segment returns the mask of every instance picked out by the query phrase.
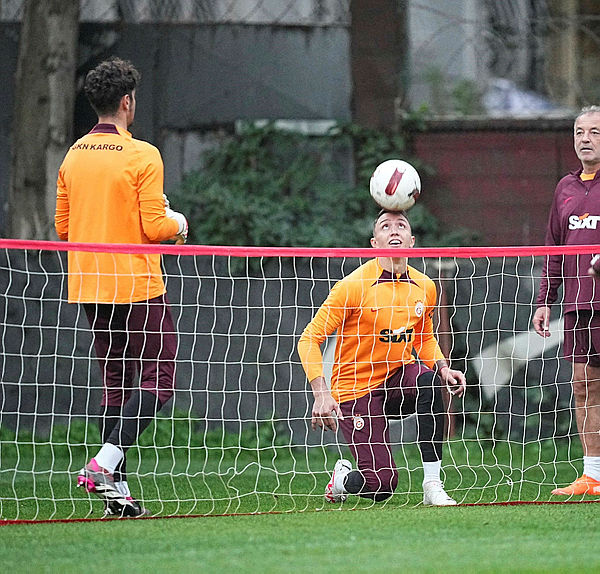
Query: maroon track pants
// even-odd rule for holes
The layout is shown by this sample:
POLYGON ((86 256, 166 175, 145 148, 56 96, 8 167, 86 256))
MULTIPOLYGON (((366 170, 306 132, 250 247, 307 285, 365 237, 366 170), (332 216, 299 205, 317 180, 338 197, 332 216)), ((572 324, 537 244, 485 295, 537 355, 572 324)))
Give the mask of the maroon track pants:
POLYGON ((416 408, 417 386, 417 377, 430 370, 417 362, 405 366, 393 373, 382 385, 371 392, 357 399, 341 403, 340 408, 344 417, 339 423, 347 443, 365 480, 363 491, 374 493, 382 492, 393 493, 398 484, 398 473, 390 446, 389 427, 389 419, 414 413, 416 408))
POLYGON ((175 379, 175 359, 177 347, 177 338, 169 306, 165 294, 150 300, 128 304, 105 304, 87 303, 83 304, 93 335, 95 352, 101 369, 104 384, 102 406, 121 406, 126 403, 134 386, 136 374, 140 374, 140 388, 155 394, 163 406, 173 395, 175 379))

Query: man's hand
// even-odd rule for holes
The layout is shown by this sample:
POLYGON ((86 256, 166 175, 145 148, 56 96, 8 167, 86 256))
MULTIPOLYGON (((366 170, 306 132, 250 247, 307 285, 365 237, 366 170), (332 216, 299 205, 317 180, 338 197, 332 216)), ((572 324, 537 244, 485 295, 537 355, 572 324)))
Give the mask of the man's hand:
POLYGON ((443 365, 438 370, 439 375, 443 382, 445 383, 449 393, 454 396, 461 397, 464 395, 466 388, 466 376, 460 371, 451 369, 447 365, 443 365))
POLYGON ((551 334, 549 330, 550 314, 551 312, 550 307, 542 306, 537 308, 537 309, 532 320, 532 323, 536 332, 539 335, 543 337, 549 337, 551 334))
POLYGON ((175 242, 176 245, 181 245, 185 243, 187 239, 188 231, 188 224, 187 220, 184 215, 171 209, 170 206, 170 202, 166 194, 163 194, 164 204, 166 216, 174 220, 178 223, 179 227, 177 234, 172 238, 175 242))
POLYGON ((317 377, 310 382, 313 391, 314 401, 312 411, 312 416, 311 423, 313 431, 318 427, 327 430, 331 430, 335 432, 337 429, 337 419, 343 419, 341 410, 338 404, 333 398, 323 377, 317 377))
POLYGON ((165 207, 166 216, 174 220, 178 223, 178 229, 177 233, 174 238, 177 244, 182 244, 186 242, 188 233, 188 224, 187 220, 184 215, 169 208, 169 207, 165 207))

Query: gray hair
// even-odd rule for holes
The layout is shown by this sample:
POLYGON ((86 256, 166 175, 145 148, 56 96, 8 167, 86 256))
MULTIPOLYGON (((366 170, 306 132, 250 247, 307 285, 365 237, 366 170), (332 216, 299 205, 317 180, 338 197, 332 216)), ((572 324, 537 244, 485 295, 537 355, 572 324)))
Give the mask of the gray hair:
POLYGON ((581 109, 579 113, 575 118, 575 122, 581 117, 588 114, 596 113, 600 114, 600 106, 596 105, 589 105, 591 106, 586 106, 581 109))

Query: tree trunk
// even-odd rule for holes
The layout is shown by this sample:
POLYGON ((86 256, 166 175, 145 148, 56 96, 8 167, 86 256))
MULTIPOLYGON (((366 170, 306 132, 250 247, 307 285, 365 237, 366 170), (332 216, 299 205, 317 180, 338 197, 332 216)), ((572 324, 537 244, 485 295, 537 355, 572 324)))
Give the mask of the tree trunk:
POLYGON ((351 16, 351 59, 353 86, 353 117, 358 124, 372 128, 397 129, 401 112, 407 107, 406 96, 406 64, 408 56, 407 23, 407 2, 395 0, 352 0, 350 4, 351 16))
POLYGON ((53 219, 56 191, 56 177, 61 161, 72 138, 73 111, 75 95, 75 78, 78 38, 79 10, 79 0, 48 0, 44 2, 26 0, 21 30, 16 77, 11 179, 8 207, 8 228, 10 237, 26 239, 46 239, 55 238, 53 219))

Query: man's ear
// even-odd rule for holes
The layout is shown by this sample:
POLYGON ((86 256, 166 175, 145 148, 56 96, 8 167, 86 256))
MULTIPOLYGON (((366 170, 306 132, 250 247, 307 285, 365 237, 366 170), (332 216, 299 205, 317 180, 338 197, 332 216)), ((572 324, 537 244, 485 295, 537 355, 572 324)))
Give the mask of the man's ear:
POLYGON ((376 242, 375 238, 371 237, 373 238, 370 239, 371 247, 375 248, 376 246, 376 242))

